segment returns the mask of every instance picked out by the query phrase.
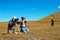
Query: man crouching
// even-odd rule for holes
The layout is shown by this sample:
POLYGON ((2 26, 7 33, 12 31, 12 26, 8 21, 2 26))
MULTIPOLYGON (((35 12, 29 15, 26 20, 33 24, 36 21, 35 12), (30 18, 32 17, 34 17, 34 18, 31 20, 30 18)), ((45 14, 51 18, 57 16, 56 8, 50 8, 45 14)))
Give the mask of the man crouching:
POLYGON ((7 32, 11 34, 12 33, 14 33, 15 29, 12 28, 17 24, 19 24, 18 20, 20 20, 18 18, 14 17, 8 22, 8 31, 7 32))

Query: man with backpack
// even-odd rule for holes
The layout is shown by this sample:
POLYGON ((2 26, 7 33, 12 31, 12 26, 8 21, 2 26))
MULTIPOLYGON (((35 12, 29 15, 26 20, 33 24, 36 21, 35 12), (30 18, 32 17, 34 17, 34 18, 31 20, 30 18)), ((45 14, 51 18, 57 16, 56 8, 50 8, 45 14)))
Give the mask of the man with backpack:
POLYGON ((7 30, 8 33, 13 32, 11 31, 16 29, 13 29, 14 26, 20 23, 18 21, 19 19, 14 16, 8 23, 8 32, 7 30))

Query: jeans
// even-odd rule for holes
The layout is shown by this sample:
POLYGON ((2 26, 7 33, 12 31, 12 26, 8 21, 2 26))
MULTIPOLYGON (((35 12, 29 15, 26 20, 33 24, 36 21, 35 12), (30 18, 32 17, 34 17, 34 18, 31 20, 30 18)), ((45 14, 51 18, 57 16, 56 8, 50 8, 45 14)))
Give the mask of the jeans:
POLYGON ((24 27, 22 29, 24 33, 28 33, 29 32, 28 28, 24 27))

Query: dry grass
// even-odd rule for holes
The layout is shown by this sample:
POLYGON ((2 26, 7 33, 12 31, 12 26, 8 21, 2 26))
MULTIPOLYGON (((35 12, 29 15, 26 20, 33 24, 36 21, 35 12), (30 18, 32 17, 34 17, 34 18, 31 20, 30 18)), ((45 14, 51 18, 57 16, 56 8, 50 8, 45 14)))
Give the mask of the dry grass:
MULTIPOLYGON (((47 21, 42 20, 40 21, 35 21, 37 22, 33 21, 35 22, 31 21, 33 22, 29 22, 28 21, 27 26, 30 32, 27 34, 19 32, 18 34, 7 34, 7 23, 5 22, 0 23, 0 40, 33 40, 34 38, 38 40, 60 40, 60 21, 56 20, 55 23, 55 25, 53 27, 51 26, 49 21, 45 20, 47 21)), ((17 31, 20 29, 19 26, 17 27, 15 27, 17 31)))

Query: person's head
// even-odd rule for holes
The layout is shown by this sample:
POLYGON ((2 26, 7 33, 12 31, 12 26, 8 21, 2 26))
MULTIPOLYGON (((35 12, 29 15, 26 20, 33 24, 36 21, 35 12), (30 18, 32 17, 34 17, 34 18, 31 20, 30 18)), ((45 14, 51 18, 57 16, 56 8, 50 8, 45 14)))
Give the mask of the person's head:
POLYGON ((14 16, 12 19, 12 21, 15 21, 20 20, 18 18, 14 16))
POLYGON ((13 19, 17 19, 17 17, 15 16, 13 16, 13 19))
POLYGON ((51 15, 51 19, 54 19, 54 17, 55 16, 51 15))
POLYGON ((25 20, 25 17, 21 17, 22 21, 25 20))

